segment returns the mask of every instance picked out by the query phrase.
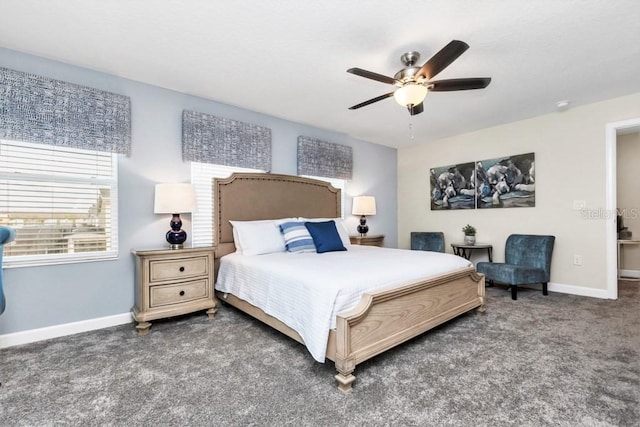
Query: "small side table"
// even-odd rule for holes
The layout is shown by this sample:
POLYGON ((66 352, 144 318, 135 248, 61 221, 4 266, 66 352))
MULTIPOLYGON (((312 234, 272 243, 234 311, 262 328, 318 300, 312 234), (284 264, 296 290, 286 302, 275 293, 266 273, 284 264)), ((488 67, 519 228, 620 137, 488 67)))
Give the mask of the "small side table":
POLYGON ((368 235, 362 236, 358 235, 356 236, 350 236, 350 240, 351 244, 357 245, 374 246, 383 247, 384 235, 368 235))
POLYGON ((214 277, 213 266, 213 248, 186 248, 180 249, 135 250, 131 251, 136 257, 136 281, 135 304, 131 310, 134 319, 137 323, 136 329, 140 335, 148 335, 152 320, 185 314, 204 309, 209 317, 213 318, 216 312, 216 303, 213 290, 214 277))
POLYGON ((465 259, 469 260, 471 255, 474 250, 486 250, 488 255, 489 262, 492 262, 492 244, 485 244, 477 243, 473 245, 469 245, 464 243, 452 243, 451 245, 454 254, 465 258, 465 259))

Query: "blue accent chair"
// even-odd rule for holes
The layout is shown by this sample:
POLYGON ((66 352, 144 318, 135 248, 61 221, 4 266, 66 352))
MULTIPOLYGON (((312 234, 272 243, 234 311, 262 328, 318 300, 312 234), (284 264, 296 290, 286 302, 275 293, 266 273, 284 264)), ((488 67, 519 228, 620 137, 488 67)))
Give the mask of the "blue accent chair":
POLYGON ((517 286, 541 283, 543 295, 548 295, 547 286, 550 276, 550 268, 555 236, 545 235, 534 235, 512 234, 507 239, 505 247, 505 263, 483 262, 476 263, 476 271, 484 274, 489 283, 498 282, 510 285, 512 299, 517 301, 517 286))
POLYGON ((442 232, 410 232, 411 240, 411 250, 418 250, 440 252, 445 252, 445 248, 444 235, 442 232))
POLYGON ((6 306, 6 302, 3 290, 2 269, 3 245, 12 241, 15 239, 15 230, 11 228, 7 227, 0 226, 0 315, 4 312, 6 306))

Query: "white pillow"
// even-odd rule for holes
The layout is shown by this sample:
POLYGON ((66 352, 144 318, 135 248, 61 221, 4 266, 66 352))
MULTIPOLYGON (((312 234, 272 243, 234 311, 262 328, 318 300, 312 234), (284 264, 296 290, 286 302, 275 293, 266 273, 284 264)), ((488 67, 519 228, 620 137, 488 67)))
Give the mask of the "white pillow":
POLYGON ((313 222, 321 222, 333 220, 335 222, 337 231, 344 246, 346 247, 351 245, 350 241, 349 234, 342 218, 298 218, 298 220, 313 222))
POLYGON ((286 252, 285 241, 280 231, 279 224, 279 220, 265 220, 263 221, 230 221, 233 227, 234 240, 237 251, 245 255, 257 255, 278 252, 286 252))
POLYGON ((242 254, 242 249, 240 245, 240 240, 238 234, 237 228, 234 226, 232 226, 232 228, 234 244, 236 248, 236 252, 242 254))

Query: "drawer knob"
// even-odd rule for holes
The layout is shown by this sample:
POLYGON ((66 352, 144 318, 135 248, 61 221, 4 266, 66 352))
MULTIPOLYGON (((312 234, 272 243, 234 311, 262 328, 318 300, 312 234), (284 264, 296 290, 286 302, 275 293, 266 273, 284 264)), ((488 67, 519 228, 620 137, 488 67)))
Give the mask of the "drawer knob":
POLYGON ((181 290, 183 291, 180 291, 179 295, 182 296, 186 295, 185 294, 185 291, 181 290))
POLYGON ((180 272, 184 272, 185 269, 182 265, 179 269, 180 272))

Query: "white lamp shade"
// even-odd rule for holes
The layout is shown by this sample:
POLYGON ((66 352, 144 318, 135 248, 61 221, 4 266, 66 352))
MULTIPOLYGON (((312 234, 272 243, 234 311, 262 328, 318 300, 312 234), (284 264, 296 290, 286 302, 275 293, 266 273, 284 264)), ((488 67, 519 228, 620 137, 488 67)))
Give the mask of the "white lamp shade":
POLYGON ((155 189, 154 213, 159 214, 176 214, 191 212, 195 211, 197 206, 196 201, 195 190, 192 184, 178 183, 172 183, 168 184, 156 184, 155 189))
POLYGON ((397 89, 394 93, 394 98, 398 104, 404 106, 408 106, 412 105, 415 106, 421 103, 425 98, 428 92, 427 87, 419 84, 406 84, 406 85, 397 89))
POLYGON ((359 196, 353 198, 352 215, 376 215, 376 206, 375 197, 371 196, 359 196))

